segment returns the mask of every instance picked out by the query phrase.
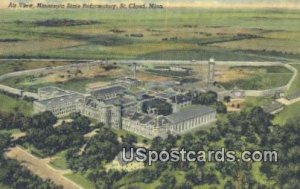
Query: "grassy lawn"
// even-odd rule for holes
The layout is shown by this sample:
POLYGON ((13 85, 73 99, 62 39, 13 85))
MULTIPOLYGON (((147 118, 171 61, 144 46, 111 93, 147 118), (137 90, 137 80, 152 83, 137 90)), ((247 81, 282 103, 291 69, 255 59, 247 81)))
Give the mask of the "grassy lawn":
POLYGON ((12 113, 18 110, 25 114, 26 115, 31 115, 33 108, 32 103, 22 100, 13 98, 6 95, 0 93, 0 112, 5 113, 12 113))
POLYGON ((58 83, 60 82, 49 82, 34 84, 34 86, 30 80, 31 77, 26 76, 20 77, 15 77, 8 79, 2 81, 3 84, 13 87, 16 87, 20 89, 33 92, 37 92, 38 88, 39 88, 51 85, 52 86, 56 86, 67 90, 71 90, 79 92, 85 92, 86 86, 87 84, 96 82, 105 81, 110 81, 114 79, 115 78, 107 77, 97 77, 89 79, 77 79, 71 80, 64 82, 58 83))
POLYGON ((299 92, 300 92, 300 64, 292 64, 292 66, 296 68, 298 70, 298 74, 296 78, 292 84, 290 88, 287 93, 289 95, 299 92))
POLYGON ((60 169, 65 170, 63 169, 68 169, 68 167, 67 163, 66 158, 65 159, 66 153, 68 151, 62 151, 60 152, 53 157, 51 158, 53 159, 50 163, 50 165, 56 169, 60 169))
POLYGON ((300 102, 298 102, 294 104, 289 106, 286 106, 284 110, 275 116, 274 120, 273 121, 274 124, 283 125, 290 119, 294 118, 299 117, 300 107, 300 102))
POLYGON ((137 138, 137 142, 140 143, 144 143, 145 139, 147 142, 147 144, 150 144, 150 139, 148 139, 142 136, 138 135, 134 133, 132 133, 122 129, 123 130, 117 129, 112 129, 114 133, 115 133, 119 136, 117 137, 125 136, 129 134, 135 136, 137 138))
POLYGON ((270 187, 275 183, 275 182, 269 179, 263 174, 260 172, 261 162, 255 162, 252 164, 252 168, 251 171, 253 176, 256 181, 262 184, 264 184, 270 187))
POLYGON ((20 145, 30 153, 35 156, 39 157, 40 158, 45 158, 46 156, 42 151, 36 148, 32 145, 28 143, 24 143, 20 145))
POLYGON ((64 65, 70 63, 68 62, 61 62, 57 61, 53 62, 49 61, 50 62, 44 61, 43 62, 37 61, 27 61, 29 62, 23 61, 0 61, 0 75, 8 73, 13 72, 24 70, 34 69, 48 67, 59 66, 64 65))
POLYGON ((9 130, 5 129, 1 129, 0 132, 0 134, 7 134, 5 133, 12 135, 21 133, 22 132, 18 129, 13 129, 9 130))
POLYGON ((242 67, 243 66, 239 66, 237 67, 233 67, 230 69, 235 69, 247 71, 247 72, 251 73, 250 75, 245 78, 241 79, 234 80, 222 83, 223 86, 228 89, 231 89, 236 86, 240 88, 240 89, 251 90, 257 90, 255 89, 262 90, 269 89, 275 87, 280 87, 286 85, 292 77, 292 73, 288 70, 283 67, 276 66, 264 67, 252 67, 248 66, 242 67))
POLYGON ((84 188, 85 189, 95 189, 95 187, 93 183, 87 179, 85 175, 78 173, 72 173, 68 174, 63 175, 68 178, 84 188))

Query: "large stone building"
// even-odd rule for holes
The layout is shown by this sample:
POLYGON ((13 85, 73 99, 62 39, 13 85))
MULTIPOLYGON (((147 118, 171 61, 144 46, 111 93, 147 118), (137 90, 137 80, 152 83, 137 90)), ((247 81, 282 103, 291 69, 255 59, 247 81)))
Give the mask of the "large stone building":
POLYGON ((76 93, 71 93, 61 96, 59 96, 48 99, 36 101, 34 103, 34 112, 37 113, 47 111, 51 111, 55 116, 60 117, 64 117, 70 114, 70 113, 79 112, 82 105, 81 102, 83 101, 84 97, 83 95, 76 93))
POLYGON ((216 121, 216 111, 210 108, 210 107, 200 105, 198 106, 193 106, 180 111, 170 115, 166 117, 170 122, 169 128, 172 132, 172 134, 182 134, 192 130, 196 128, 199 128, 203 126, 211 123, 215 121, 216 121))
POLYGON ((157 136, 165 138, 168 134, 179 135, 215 121, 216 111, 206 106, 191 106, 191 99, 188 95, 178 94, 173 95, 170 93, 166 93, 158 95, 161 99, 167 100, 172 106, 174 110, 170 115, 164 116, 152 112, 142 113, 142 109, 141 104, 149 100, 154 99, 154 97, 144 93, 133 95, 128 92, 126 88, 118 85, 115 85, 90 91, 88 94, 82 94, 70 91, 67 91, 54 87, 43 88, 39 90, 39 100, 34 102, 34 107, 35 113, 47 111, 51 111, 56 117, 64 117, 69 115, 70 113, 77 112, 103 123, 107 126, 126 130, 148 138, 153 138, 157 136))

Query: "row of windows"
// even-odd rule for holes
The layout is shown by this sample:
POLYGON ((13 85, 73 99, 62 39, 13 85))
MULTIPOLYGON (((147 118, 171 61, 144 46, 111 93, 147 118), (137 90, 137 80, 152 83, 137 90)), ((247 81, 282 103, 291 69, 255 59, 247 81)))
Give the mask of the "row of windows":
POLYGON ((187 121, 185 121, 172 127, 174 129, 180 132, 188 129, 193 128, 200 125, 205 124, 213 120, 215 116, 215 114, 209 114, 204 116, 198 117, 197 118, 187 121))

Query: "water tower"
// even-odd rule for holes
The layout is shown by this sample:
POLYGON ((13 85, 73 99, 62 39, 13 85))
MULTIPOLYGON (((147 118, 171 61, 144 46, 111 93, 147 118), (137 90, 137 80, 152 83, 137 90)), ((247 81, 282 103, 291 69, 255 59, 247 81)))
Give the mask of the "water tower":
POLYGON ((208 88, 209 88, 213 87, 215 80, 215 60, 212 58, 211 57, 208 63, 208 73, 207 82, 208 88))

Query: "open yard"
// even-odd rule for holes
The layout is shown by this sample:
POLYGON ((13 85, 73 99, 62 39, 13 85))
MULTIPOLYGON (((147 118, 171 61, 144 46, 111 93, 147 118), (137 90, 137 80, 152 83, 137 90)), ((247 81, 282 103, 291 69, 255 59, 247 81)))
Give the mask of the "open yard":
POLYGON ((12 72, 20 71, 25 70, 41 68, 48 67, 59 66, 69 64, 70 62, 51 61, 18 61, 10 60, 2 61, 0 59, 0 75, 12 72))
POLYGON ((292 72, 284 67, 276 66, 262 66, 258 67, 252 66, 254 67, 248 66, 234 66, 236 67, 231 67, 227 70, 221 70, 221 72, 216 78, 217 81, 222 84, 225 88, 230 89, 234 88, 235 86, 241 89, 249 90, 253 90, 260 89, 260 90, 269 89, 274 87, 278 87, 286 85, 292 77, 292 72))
POLYGON ((21 76, 9 78, 2 81, 6 85, 29 91, 36 92, 38 88, 45 86, 52 85, 75 91, 82 92, 93 83, 97 83, 101 82, 103 86, 118 78, 123 76, 127 73, 126 70, 116 67, 83 66, 85 67, 76 68, 76 67, 70 69, 66 69, 58 71, 53 71, 47 74, 34 75, 26 76, 21 76))

